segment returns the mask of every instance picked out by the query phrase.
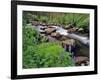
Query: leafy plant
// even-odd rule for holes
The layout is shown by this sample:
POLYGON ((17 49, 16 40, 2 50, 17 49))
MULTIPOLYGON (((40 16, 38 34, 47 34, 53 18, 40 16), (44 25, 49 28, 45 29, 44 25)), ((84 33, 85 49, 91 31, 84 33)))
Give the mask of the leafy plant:
POLYGON ((39 16, 32 14, 31 12, 23 11, 23 26, 27 26, 25 25, 28 24, 32 22, 33 21, 38 21, 39 20, 39 16))
POLYGON ((67 66, 65 67, 70 66, 74 66, 74 64, 72 58, 70 57, 70 53, 64 51, 64 50, 59 44, 59 43, 50 42, 46 42, 46 39, 42 40, 41 40, 43 38, 40 38, 40 39, 39 41, 39 37, 38 33, 35 29, 31 27, 25 27, 27 26, 23 27, 23 68, 34 68, 49 67, 62 67, 67 66))
POLYGON ((74 64, 71 58, 69 53, 64 51, 64 49, 57 43, 52 43, 48 42, 50 43, 43 43, 39 45, 38 46, 37 54, 42 57, 44 57, 44 58, 40 60, 42 61, 43 60, 44 61, 45 58, 45 62, 42 62, 44 64, 41 66, 48 67, 59 67, 63 66, 61 67, 68 66, 72 66, 74 64))
POLYGON ((74 64, 71 58, 69 53, 64 51, 64 50, 59 44, 55 43, 44 43, 40 44, 34 47, 35 46, 28 46, 28 47, 24 54, 24 59, 23 57, 24 61, 24 68, 34 68, 49 67, 61 67, 74 66, 74 64))
POLYGON ((39 21, 45 23, 49 22, 48 21, 48 17, 46 16, 40 16, 39 21))
POLYGON ((24 50, 28 47, 26 46, 36 45, 38 42, 38 38, 37 37, 38 33, 36 29, 35 29, 30 26, 24 26, 23 29, 23 50, 24 50))

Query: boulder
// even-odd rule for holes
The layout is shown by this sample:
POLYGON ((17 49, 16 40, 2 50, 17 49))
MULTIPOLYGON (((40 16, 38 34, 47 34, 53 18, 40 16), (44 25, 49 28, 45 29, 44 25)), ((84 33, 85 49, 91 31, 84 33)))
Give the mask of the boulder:
POLYGON ((65 29, 69 29, 74 27, 73 26, 72 24, 67 24, 69 25, 65 26, 65 29))
POLYGON ((57 39, 52 37, 49 35, 48 34, 48 38, 49 42, 53 42, 57 41, 57 39))
POLYGON ((76 31, 78 29, 74 27, 69 29, 68 28, 68 33, 72 33, 76 31))
POLYGON ((68 39, 64 41, 62 41, 62 44, 67 45, 75 45, 75 40, 73 39, 68 39))
POLYGON ((84 29, 83 28, 79 28, 78 31, 79 32, 84 33, 84 29))
POLYGON ((39 30, 39 31, 41 34, 45 34, 45 31, 43 30, 39 30))
POLYGON ((84 65, 82 64, 86 65, 89 65, 89 58, 84 56, 79 56, 75 57, 75 64, 78 65, 84 65))
POLYGON ((40 23, 38 21, 32 21, 32 25, 36 26, 40 23))
POLYGON ((57 32, 53 32, 52 34, 51 32, 51 37, 59 38, 61 35, 57 32))
POLYGON ((60 39, 62 41, 67 40, 65 39, 70 39, 67 37, 62 35, 60 39))
POLYGON ((53 28, 50 24, 48 27, 49 28, 53 28))
POLYGON ((69 40, 62 41, 62 47, 63 47, 65 51, 72 53, 71 55, 74 56, 76 54, 74 54, 76 50, 75 45, 75 40, 73 39, 67 39, 69 40))
POLYGON ((44 27, 40 27, 41 30, 45 30, 47 27, 45 25, 44 27))
POLYGON ((56 29, 54 28, 49 28, 45 29, 46 34, 51 34, 51 33, 56 31, 56 29))

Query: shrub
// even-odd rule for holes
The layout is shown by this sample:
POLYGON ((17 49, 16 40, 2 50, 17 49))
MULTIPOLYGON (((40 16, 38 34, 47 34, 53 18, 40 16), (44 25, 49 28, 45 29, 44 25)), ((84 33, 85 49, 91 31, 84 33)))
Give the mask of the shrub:
POLYGON ((39 17, 38 16, 26 11, 23 11, 23 26, 25 26, 33 21, 38 21, 39 19, 39 17))
POLYGON ((26 68, 37 68, 52 67, 62 67, 73 66, 74 64, 70 56, 70 53, 64 51, 64 49, 57 43, 42 43, 36 46, 28 46, 28 47, 23 56, 24 57, 23 60, 24 58, 23 62, 24 60, 23 64, 24 62, 23 67, 26 68))
POLYGON ((64 50, 59 43, 55 42, 56 43, 52 42, 47 42, 47 39, 44 38, 43 41, 41 37, 39 40, 40 35, 39 37, 38 33, 34 28, 30 27, 23 27, 23 68, 36 68, 51 67, 62 67, 67 66, 65 67, 69 66, 73 66, 74 65, 73 61, 70 56, 70 53, 64 51, 64 50))
POLYGON ((40 16, 39 21, 43 23, 47 23, 48 21, 48 17, 44 16, 40 16))
POLYGON ((30 26, 27 26, 23 27, 23 49, 24 51, 27 47, 28 46, 36 45, 38 42, 38 38, 37 37, 38 33, 36 29, 35 29, 30 26))
POLYGON ((42 62, 41 67, 58 67, 71 66, 73 65, 73 62, 70 56, 70 53, 64 51, 64 50, 58 43, 54 43, 48 42, 50 43, 43 43, 39 45, 38 46, 37 54, 42 57, 41 62, 41 64, 42 62))

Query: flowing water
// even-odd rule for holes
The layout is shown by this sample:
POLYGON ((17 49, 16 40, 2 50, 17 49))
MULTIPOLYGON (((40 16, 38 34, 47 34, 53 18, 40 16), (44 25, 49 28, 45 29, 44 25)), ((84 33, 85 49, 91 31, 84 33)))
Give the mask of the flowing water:
MULTIPOLYGON (((51 26, 56 29, 56 32, 60 33, 60 35, 68 37, 74 39, 76 42, 76 50, 75 55, 78 56, 85 56, 89 58, 89 39, 87 37, 81 36, 77 34, 72 33, 68 33, 68 30, 61 28, 63 27, 55 26, 51 26)), ((37 25, 39 26, 34 26, 39 32, 44 31, 40 29, 45 27, 47 26, 37 25)), ((54 41, 57 40, 48 35, 47 37, 52 38, 54 41)))

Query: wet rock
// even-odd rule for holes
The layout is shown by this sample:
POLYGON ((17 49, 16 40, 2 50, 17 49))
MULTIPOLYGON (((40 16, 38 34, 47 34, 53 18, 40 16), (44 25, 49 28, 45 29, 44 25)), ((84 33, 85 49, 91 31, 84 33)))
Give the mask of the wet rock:
POLYGON ((76 50, 75 41, 74 39, 67 39, 69 40, 62 41, 62 46, 64 49, 66 51, 71 53, 71 57, 74 57, 75 55, 76 50))
POLYGON ((51 32, 51 37, 59 38, 61 35, 57 32, 53 32, 52 34, 51 32))
POLYGON ((89 65, 89 58, 84 56, 79 56, 75 57, 75 64, 78 66, 85 66, 89 65))
POLYGON ((32 25, 36 26, 40 23, 38 21, 32 21, 32 25))
POLYGON ((54 28, 49 28, 45 29, 46 34, 51 34, 51 33, 56 31, 56 29, 54 28))
POLYGON ((45 30, 47 27, 48 26, 44 26, 39 28, 42 30, 45 30))
POLYGON ((38 31, 42 34, 43 34, 47 33, 43 30, 40 30, 38 31))
POLYGON ((41 37, 44 37, 46 35, 44 34, 40 34, 41 37))
POLYGON ((49 28, 53 28, 51 24, 50 26, 47 27, 49 28))
POLYGON ((65 49, 66 48, 70 46, 75 46, 75 40, 73 39, 68 39, 64 41, 62 41, 62 45, 65 49))
POLYGON ((84 33, 84 29, 83 28, 79 28, 77 31, 81 33, 84 33))
POLYGON ((73 28, 73 24, 68 24, 70 25, 65 26, 65 29, 68 29, 73 28))
POLYGON ((62 44, 67 45, 75 45, 75 40, 73 39, 68 39, 64 41, 62 41, 62 44))
POLYGON ((70 39, 65 36, 61 36, 60 40, 63 41, 67 39, 70 39))
POLYGON ((73 27, 73 28, 68 29, 68 33, 71 33, 76 32, 77 28, 73 27))
POLYGON ((49 42, 53 42, 57 41, 57 39, 52 37, 48 35, 47 37, 48 37, 49 42))
POLYGON ((43 23, 40 25, 45 26, 46 26, 46 23, 43 23))

